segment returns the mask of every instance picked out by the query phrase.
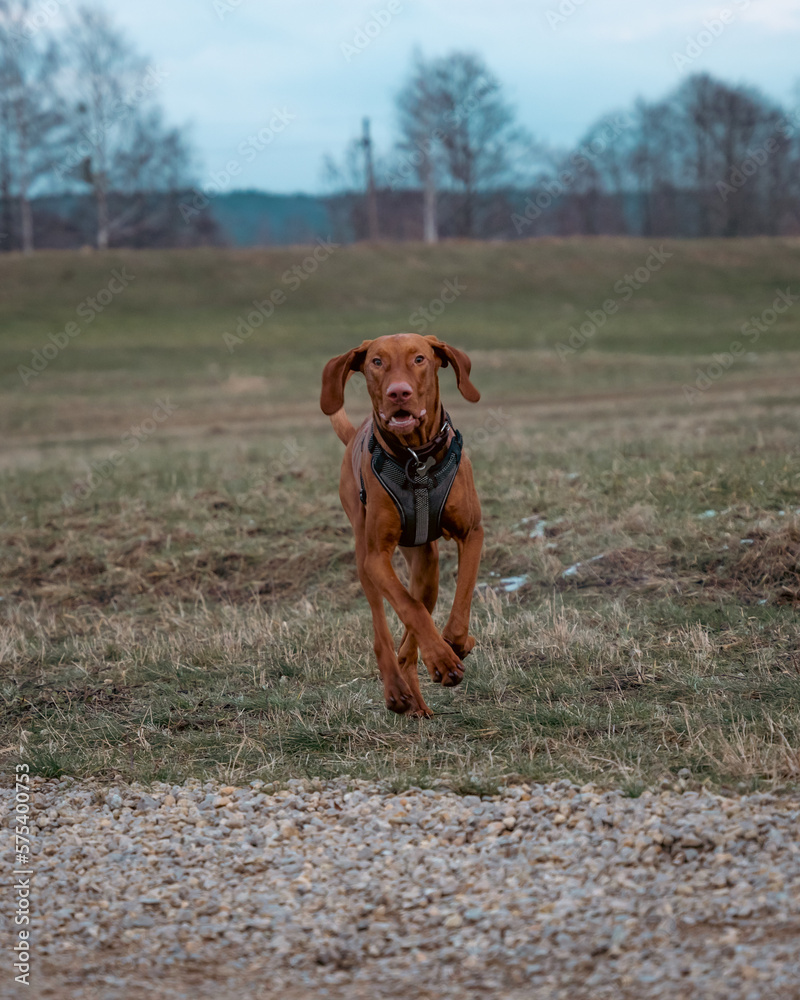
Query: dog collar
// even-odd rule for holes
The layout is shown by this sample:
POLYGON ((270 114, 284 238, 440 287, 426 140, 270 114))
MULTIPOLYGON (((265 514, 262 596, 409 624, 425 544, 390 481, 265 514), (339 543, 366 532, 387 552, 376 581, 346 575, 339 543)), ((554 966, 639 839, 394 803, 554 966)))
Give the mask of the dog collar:
POLYGON ((424 474, 436 463, 436 456, 448 442, 449 431, 453 428, 449 416, 442 405, 441 412, 440 429, 428 442, 414 449, 402 443, 397 436, 381 428, 377 428, 373 417, 373 435, 381 444, 386 452, 404 465, 408 469, 410 478, 424 474))

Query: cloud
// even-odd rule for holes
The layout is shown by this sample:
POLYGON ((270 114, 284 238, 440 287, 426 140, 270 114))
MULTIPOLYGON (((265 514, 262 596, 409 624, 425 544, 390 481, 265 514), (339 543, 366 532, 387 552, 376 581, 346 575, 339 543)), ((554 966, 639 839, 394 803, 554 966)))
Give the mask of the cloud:
POLYGON ((678 81, 672 56, 703 28, 703 21, 726 8, 737 13, 725 35, 698 59, 692 70, 707 71, 727 80, 755 84, 774 97, 784 98, 799 73, 795 54, 800 40, 800 0, 752 0, 746 10, 738 0, 582 0, 508 0, 488 5, 485 0, 401 0, 403 8, 360 55, 347 62, 340 48, 389 0, 293 0, 289 5, 243 0, 220 21, 212 0, 141 0, 134 4, 97 0, 104 5, 152 64, 169 67, 170 75, 161 91, 169 118, 179 123, 191 121, 205 172, 219 168, 253 129, 262 127, 275 107, 288 107, 298 118, 248 169, 245 183, 274 190, 318 190, 323 155, 340 156, 349 139, 359 131, 362 116, 370 115, 379 154, 389 149, 395 122, 394 98, 409 67, 415 45, 429 56, 463 48, 483 55, 517 109, 521 124, 544 140, 564 145, 577 141, 593 121, 605 113, 631 104, 640 95, 651 99, 665 95, 678 81), (575 10, 554 31, 546 12, 571 7, 575 10))
POLYGON ((742 20, 751 23, 758 24, 773 32, 800 31, 800 0, 769 0, 769 3, 755 2, 742 13, 742 20))

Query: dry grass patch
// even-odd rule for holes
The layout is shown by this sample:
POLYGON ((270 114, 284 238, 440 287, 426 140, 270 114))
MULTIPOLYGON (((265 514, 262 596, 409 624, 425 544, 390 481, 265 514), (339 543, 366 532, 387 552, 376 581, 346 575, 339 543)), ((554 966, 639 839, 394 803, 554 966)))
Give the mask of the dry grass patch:
MULTIPOLYGON (((743 248, 722 309, 708 307, 701 261, 723 250, 691 243, 646 313, 609 323, 593 347, 562 363, 552 350, 581 304, 598 302, 637 247, 580 247, 443 247, 408 267, 407 250, 392 247, 373 261, 363 248, 342 254, 270 332, 228 357, 219 339, 277 254, 225 260, 217 286, 209 277, 214 257, 180 257, 192 281, 167 256, 141 257, 141 289, 53 363, 29 393, 13 374, 39 340, 25 327, 3 334, 9 377, 0 407, 8 432, 0 482, 0 721, 5 747, 23 746, 38 771, 144 779, 210 775, 228 780, 350 775, 401 784, 448 782, 461 789, 487 789, 512 776, 592 780, 636 790, 689 768, 698 780, 720 785, 795 782, 800 732, 800 531, 797 524, 800 408, 790 389, 800 363, 793 317, 771 335, 773 352, 743 362, 690 407, 681 389, 705 354, 722 349, 757 294, 793 265, 784 248, 743 248), (486 537, 466 680, 456 691, 425 686, 436 717, 425 724, 386 713, 374 663, 369 612, 356 580, 351 533, 336 494, 341 447, 317 408, 321 365, 333 353, 377 332, 402 328, 410 312, 441 288, 431 263, 463 268, 469 294, 435 332, 470 351, 483 402, 468 408, 444 372, 443 395, 469 449, 485 514, 486 537), (90 492, 74 491, 164 393, 179 404, 175 417, 90 492), (528 268, 517 275, 497 262, 509 254, 528 268), (503 413, 501 432, 488 429, 492 411, 503 413), (532 292, 531 273, 546 283, 532 292)), ((442 545, 439 623, 444 621, 455 580, 455 547, 442 545)), ((42 291, 45 274, 36 274, 36 299, 71 307, 73 286, 42 291)), ((35 308, 11 281, 2 286, 16 313, 35 308)), ((354 419, 366 412, 366 395, 353 384, 347 403, 354 419)), ((86 260, 88 293, 103 262, 95 254, 86 260)))
POLYGON ((800 519, 795 517, 786 524, 772 531, 758 528, 751 532, 743 552, 728 566, 720 582, 750 597, 757 597, 797 607, 800 603, 800 519))

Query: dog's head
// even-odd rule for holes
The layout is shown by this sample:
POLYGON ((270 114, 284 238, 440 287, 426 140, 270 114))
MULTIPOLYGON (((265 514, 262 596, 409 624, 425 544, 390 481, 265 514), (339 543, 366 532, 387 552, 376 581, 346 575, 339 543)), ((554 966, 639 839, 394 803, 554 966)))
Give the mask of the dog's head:
POLYGON ((344 389, 348 379, 356 370, 364 373, 373 406, 374 418, 380 427, 397 436, 406 437, 426 427, 430 428, 438 418, 439 408, 438 369, 452 365, 460 392, 469 402, 477 402, 481 396, 470 380, 471 361, 465 353, 431 336, 401 333, 364 341, 360 346, 332 359, 325 366, 322 381, 321 408, 325 414, 332 415, 344 406, 344 389))

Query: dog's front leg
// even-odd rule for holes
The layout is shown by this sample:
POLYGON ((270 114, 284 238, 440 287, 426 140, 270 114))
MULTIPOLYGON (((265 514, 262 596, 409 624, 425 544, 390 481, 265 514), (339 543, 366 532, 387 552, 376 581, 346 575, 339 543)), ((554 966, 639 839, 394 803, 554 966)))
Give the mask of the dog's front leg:
POLYGON ((439 633, 428 610, 422 602, 411 595, 398 578, 392 565, 391 552, 380 548, 378 544, 368 542, 365 569, 367 574, 393 608, 403 624, 415 638, 426 666, 433 680, 447 686, 456 686, 463 678, 463 666, 458 655, 439 633))
POLYGON ((386 708, 396 713, 429 718, 433 714, 426 704, 417 685, 415 690, 407 681, 400 670, 393 640, 386 617, 382 592, 373 579, 366 565, 366 544, 357 534, 356 543, 357 564, 360 580, 371 609, 374 635, 374 650, 383 683, 386 708))

